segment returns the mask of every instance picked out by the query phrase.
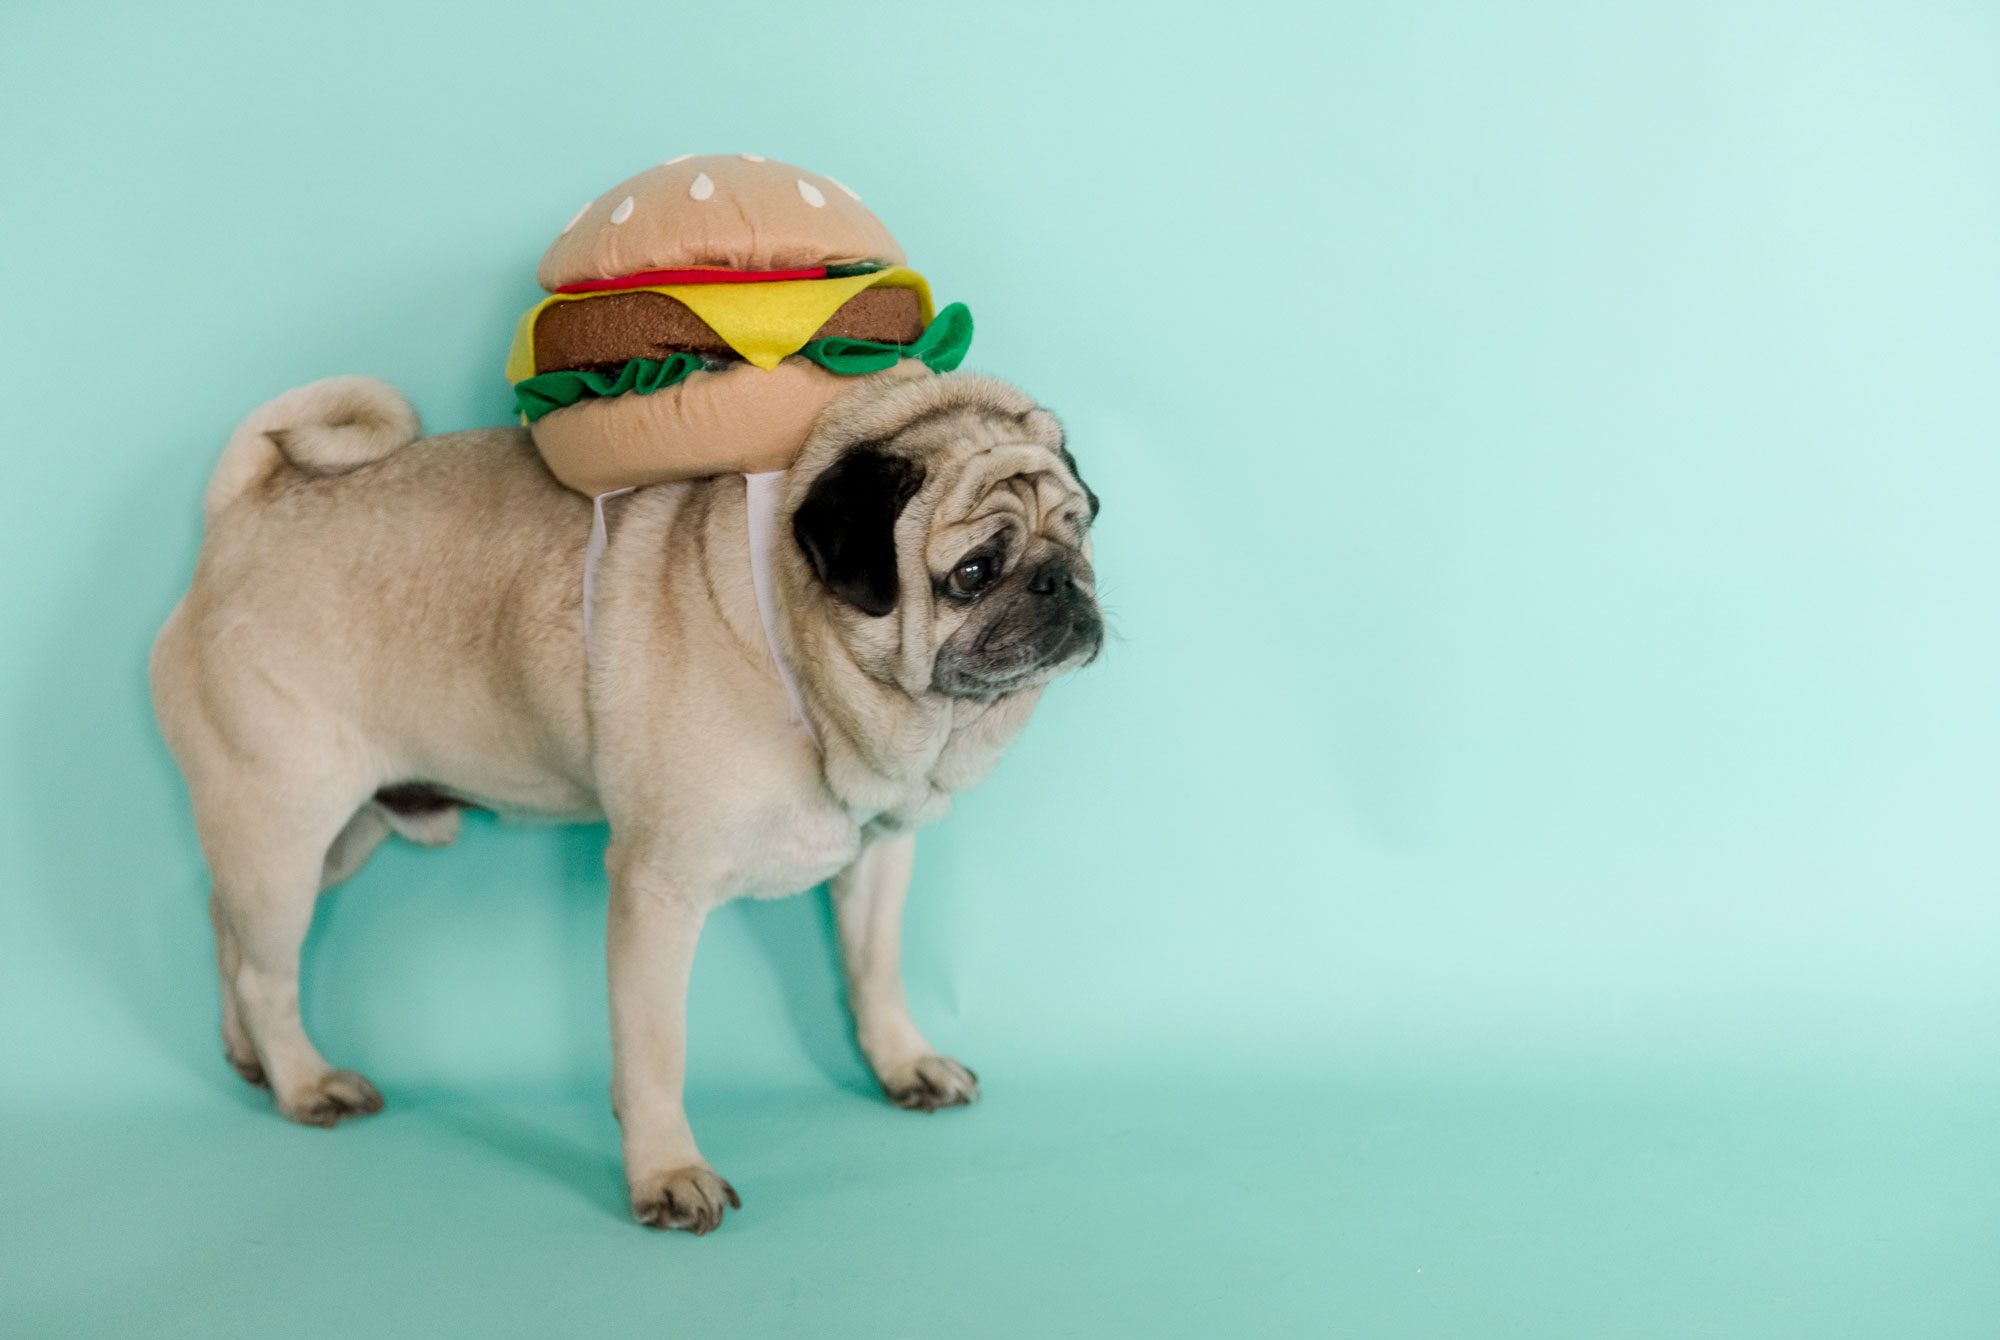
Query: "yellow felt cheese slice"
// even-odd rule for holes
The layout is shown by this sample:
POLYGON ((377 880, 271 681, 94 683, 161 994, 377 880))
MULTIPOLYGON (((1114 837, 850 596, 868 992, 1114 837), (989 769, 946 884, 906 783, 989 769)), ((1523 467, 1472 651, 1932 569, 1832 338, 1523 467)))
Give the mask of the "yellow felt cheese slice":
MULTIPOLYGON (((876 286, 910 289, 918 294, 922 321, 928 326, 935 314, 927 281, 914 270, 902 266, 842 278, 662 286, 614 291, 662 293, 682 302, 750 363, 767 371, 804 346, 835 312, 857 293, 876 286)), ((533 335, 538 317, 553 304, 608 296, 602 292, 551 295, 524 314, 518 325, 505 370, 513 384, 535 375, 533 335)))

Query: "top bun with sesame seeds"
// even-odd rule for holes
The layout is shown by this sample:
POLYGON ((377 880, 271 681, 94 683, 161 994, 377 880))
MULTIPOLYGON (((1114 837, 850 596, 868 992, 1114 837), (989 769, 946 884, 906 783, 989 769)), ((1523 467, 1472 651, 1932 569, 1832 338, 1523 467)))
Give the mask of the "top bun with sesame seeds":
POLYGON ((507 363, 519 410, 556 478, 586 495, 686 477, 788 468, 823 410, 862 377, 923 375, 956 367, 972 337, 971 317, 961 303, 934 313, 927 281, 904 264, 904 251, 853 191, 834 179, 752 154, 678 157, 622 182, 580 210, 545 253, 536 277, 550 295, 522 317, 507 363))
POLYGON ((855 193, 829 177, 756 155, 683 155, 629 178, 586 205, 547 249, 537 270, 537 282, 550 293, 578 281, 613 279, 640 272, 691 269, 777 271, 862 264, 900 266, 907 258, 895 239, 855 193))

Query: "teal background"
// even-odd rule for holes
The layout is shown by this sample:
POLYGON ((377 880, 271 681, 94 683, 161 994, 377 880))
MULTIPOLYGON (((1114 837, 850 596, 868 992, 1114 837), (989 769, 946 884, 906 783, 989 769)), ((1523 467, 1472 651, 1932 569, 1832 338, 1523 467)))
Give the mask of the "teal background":
POLYGON ((1983 1337, 2000 1332, 2000 859, 1993 818, 2000 763, 2000 243, 2000 10, 1973 3, 1070 7, 410 4, 8 6, 0 45, 0 238, 9 479, 0 554, 0 1330, 14 1336, 737 1334, 1983 1337), (503 353, 542 247, 584 199, 674 153, 740 149, 807 164, 855 186, 980 332, 968 365, 1014 379, 1060 411, 1104 508, 1097 553, 1117 638, 1100 664, 1056 688, 1000 771, 921 841, 905 954, 915 1015, 986 1084, 981 1108, 924 1119, 881 1105, 846 1037, 821 897, 727 909, 710 925, 692 988, 691 1112, 705 1151, 747 1200, 713 1238, 654 1237, 624 1223, 603 1006, 601 832, 473 824, 447 854, 392 847, 326 905, 307 956, 308 1023, 327 1055, 376 1079, 389 1112, 331 1134, 287 1127, 221 1063, 199 853, 144 693, 145 648, 191 570, 201 489, 229 428, 278 390, 339 371, 391 378, 437 431, 504 421, 503 353))

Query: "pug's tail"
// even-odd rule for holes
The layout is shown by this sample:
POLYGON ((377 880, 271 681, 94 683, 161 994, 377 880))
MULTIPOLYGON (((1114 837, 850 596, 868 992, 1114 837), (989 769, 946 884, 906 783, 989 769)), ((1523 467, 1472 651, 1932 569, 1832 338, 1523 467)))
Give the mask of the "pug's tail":
POLYGON ((310 474, 340 474, 386 457, 422 436, 418 415, 405 396, 383 380, 362 376, 337 376, 290 390, 256 410, 238 427, 226 445, 204 496, 204 517, 211 522, 237 499, 286 464, 310 474))

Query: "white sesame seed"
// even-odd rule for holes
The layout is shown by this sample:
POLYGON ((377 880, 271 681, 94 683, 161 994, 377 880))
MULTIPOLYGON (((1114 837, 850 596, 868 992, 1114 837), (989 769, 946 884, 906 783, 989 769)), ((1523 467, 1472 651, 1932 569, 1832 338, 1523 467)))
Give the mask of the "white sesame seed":
POLYGON ((671 166, 687 160, 694 156, 691 154, 684 154, 665 161, 661 166, 671 166))
POLYGON ((823 208, 826 203, 824 195, 815 187, 803 179, 798 179, 797 184, 800 195, 808 205, 817 208, 823 208))
POLYGON ((610 215, 610 219, 613 224, 623 224, 631 217, 635 209, 635 202, 633 197, 627 196, 616 206, 610 215))
POLYGON ((567 235, 579 223, 595 202, 591 201, 577 211, 561 230, 561 235, 567 235))
POLYGON ((765 156, 747 153, 739 155, 745 161, 756 163, 766 161, 765 156))
POLYGON ((691 184, 689 190, 690 197, 697 200, 705 200, 714 194, 714 183, 704 171, 698 174, 691 184))
POLYGON ((858 202, 862 199, 854 190, 837 179, 826 177, 827 180, 852 199, 858 202))

